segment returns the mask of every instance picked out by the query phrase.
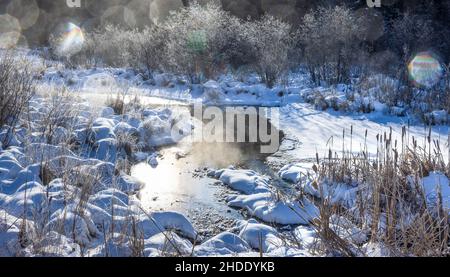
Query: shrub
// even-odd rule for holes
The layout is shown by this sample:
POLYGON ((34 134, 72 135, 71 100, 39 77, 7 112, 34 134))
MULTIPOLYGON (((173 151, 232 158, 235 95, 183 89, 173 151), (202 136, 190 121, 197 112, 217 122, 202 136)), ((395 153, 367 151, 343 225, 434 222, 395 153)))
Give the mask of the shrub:
MULTIPOLYGON (((401 17, 395 20, 391 23, 393 27, 392 34, 391 46, 402 58, 400 66, 403 68, 410 58, 413 53, 426 49, 431 46, 434 40, 432 35, 434 32, 430 20, 425 19, 424 17, 407 12, 401 17)), ((404 77, 406 78, 407 74, 406 72, 404 77)))
POLYGON ((49 144, 58 144, 67 143, 69 139, 69 133, 73 130, 75 123, 75 119, 79 115, 79 111, 74 107, 75 99, 67 90, 65 87, 56 87, 49 91, 44 100, 46 107, 45 115, 37 121, 43 139, 49 144))
POLYGON ((284 75, 289 68, 289 59, 288 55, 293 45, 293 41, 290 32, 291 26, 271 16, 265 16, 261 19, 254 22, 249 22, 245 23, 248 34, 251 47, 256 56, 252 65, 255 71, 258 73, 262 80, 267 86, 272 87, 280 77, 284 75))
POLYGON ((227 26, 232 20, 230 15, 221 9, 219 5, 211 3, 204 6, 194 3, 187 8, 183 9, 176 13, 171 14, 163 25, 164 30, 167 37, 166 53, 167 65, 168 69, 174 72, 184 74, 190 77, 192 83, 198 83, 206 79, 214 77, 218 72, 222 71, 226 62, 224 51, 228 43, 227 38, 229 34, 227 26))
POLYGON ((360 56, 363 51, 360 44, 364 36, 360 34, 364 31, 363 24, 359 24, 361 20, 351 10, 345 7, 337 6, 333 8, 320 8, 305 15, 300 30, 302 36, 301 41, 304 49, 305 59, 308 65, 313 81, 317 83, 324 81, 333 84, 345 82, 349 80, 351 67, 360 56))
POLYGON ((91 32, 86 33, 85 37, 85 41, 80 51, 67 58, 67 62, 71 65, 76 65, 89 67, 92 66, 104 65, 116 67, 129 67, 134 57, 133 46, 138 36, 138 30, 134 29, 125 29, 119 26, 107 25, 91 32))
POLYGON ((164 32, 164 28, 152 25, 143 29, 143 30, 137 32, 133 35, 133 39, 129 49, 130 53, 130 59, 129 64, 134 68, 143 70, 151 77, 153 76, 152 72, 162 69, 164 64, 166 41, 166 36, 164 32))
MULTIPOLYGON (((18 121, 21 114, 27 106, 34 93, 34 80, 28 65, 20 66, 20 62, 12 57, 8 52, 4 54, 0 54, 0 128, 7 126, 13 130, 18 121)), ((9 141, 2 141, 2 145, 8 145, 9 141)), ((6 140, 9 136, 5 136, 6 140)))
POLYGON ((122 96, 119 94, 117 94, 116 97, 108 96, 108 97, 105 103, 106 106, 111 108, 113 109, 115 114, 122 115, 124 114, 125 110, 125 101, 124 96, 122 96))

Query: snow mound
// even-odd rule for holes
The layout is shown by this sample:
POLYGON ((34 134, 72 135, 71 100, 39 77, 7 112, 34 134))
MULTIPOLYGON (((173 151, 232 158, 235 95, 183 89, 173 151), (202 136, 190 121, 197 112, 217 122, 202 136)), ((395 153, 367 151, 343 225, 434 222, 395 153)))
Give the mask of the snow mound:
POLYGON ((270 192, 268 179, 259 175, 255 171, 249 170, 239 170, 227 169, 223 169, 216 172, 214 176, 218 176, 220 181, 234 190, 247 194, 251 194, 265 192, 270 192))
POLYGON ((86 246, 90 244, 91 240, 95 237, 100 234, 92 220, 86 216, 82 217, 70 211, 70 206, 65 210, 59 210, 52 215, 49 222, 46 226, 46 230, 56 230, 62 235, 73 237, 75 242, 81 245, 86 246))
POLYGON ((371 257, 389 257, 393 254, 391 249, 386 245, 382 243, 376 242, 369 242, 363 246, 366 256, 371 257))
POLYGON ((243 195, 231 197, 229 199, 228 205, 245 209, 252 215, 260 219, 265 222, 285 225, 302 224, 306 225, 318 215, 318 208, 310 201, 305 198, 301 201, 288 202, 280 200, 276 201, 270 193, 258 193, 260 194, 248 195, 243 195))
POLYGON ((146 215, 142 215, 138 223, 138 227, 142 230, 145 238, 148 238, 157 234, 163 231, 174 231, 178 233, 182 236, 192 240, 198 239, 197 233, 191 222, 183 215, 179 213, 175 212, 155 212, 150 215, 151 219, 146 215))
POLYGON ((306 177, 311 171, 311 166, 307 166, 303 164, 288 164, 281 168, 278 173, 281 178, 286 181, 294 184, 300 182, 303 178, 301 177, 306 177))
POLYGON ((19 228, 22 224, 22 220, 16 217, 9 214, 4 210, 0 208, 0 257, 9 257, 16 256, 21 251, 21 247, 19 239, 19 234, 20 230, 19 228))
POLYGON ((265 252, 269 252, 275 250, 284 244, 279 235, 279 234, 275 228, 259 223, 255 219, 251 219, 247 221, 239 221, 238 227, 240 230, 239 236, 247 242, 252 248, 265 252))
POLYGON ((356 200, 357 190, 358 192, 358 187, 354 187, 343 183, 335 183, 321 182, 321 193, 318 187, 316 180, 311 180, 302 185, 305 192, 315 197, 320 198, 325 198, 329 200, 333 204, 341 204, 348 208, 353 207, 356 200))
POLYGON ((183 239, 176 234, 166 232, 168 233, 160 233, 153 236, 145 240, 144 245, 145 248, 144 253, 149 256, 176 256, 180 255, 185 256, 189 256, 193 251, 193 247, 192 243, 185 239, 183 239))
POLYGON ((238 236, 232 233, 228 232, 224 232, 219 234, 212 238, 206 241, 198 247, 197 247, 195 251, 196 255, 200 256, 217 255, 231 255, 237 253, 241 253, 250 251, 250 247, 247 242, 242 239, 238 236))
POLYGON ((43 239, 39 241, 34 243, 26 248, 25 251, 28 255, 32 256, 49 257, 80 257, 81 253, 80 246, 71 239, 67 238, 67 237, 57 233, 57 232, 52 231, 47 233, 43 239))
POLYGON ((318 240, 318 236, 315 230, 312 228, 308 226, 298 226, 294 231, 293 233, 297 241, 301 242, 302 246, 306 249, 311 249, 314 245, 318 240))
POLYGON ((353 222, 346 218, 341 216, 333 215, 330 220, 331 224, 330 228, 334 231, 337 235, 345 240, 349 240, 356 244, 362 244, 368 240, 368 234, 364 231, 356 226, 353 222))
POLYGON ((427 199, 428 205, 432 206, 436 206, 438 202, 438 193, 440 192, 442 196, 442 204, 445 209, 450 209, 450 192, 449 179, 444 174, 437 172, 431 172, 429 176, 422 179, 421 183, 423 187, 426 199, 427 199))

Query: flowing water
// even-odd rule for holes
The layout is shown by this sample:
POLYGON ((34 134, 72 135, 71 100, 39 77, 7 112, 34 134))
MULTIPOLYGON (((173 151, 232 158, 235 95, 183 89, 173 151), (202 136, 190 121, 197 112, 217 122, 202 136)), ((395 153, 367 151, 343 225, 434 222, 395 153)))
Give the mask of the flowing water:
MULTIPOLYGON (((146 162, 132 166, 131 175, 146 184, 140 193, 140 198, 144 208, 151 211, 177 211, 187 216, 202 235, 209 236, 219 233, 231 227, 237 219, 243 219, 243 214, 239 211, 228 207, 225 200, 226 195, 237 192, 231 191, 216 180, 208 177, 206 172, 210 168, 224 168, 231 165, 240 168, 251 169, 276 179, 276 175, 266 163, 266 159, 270 154, 260 154, 260 144, 247 142, 241 143, 186 143, 182 141, 176 145, 164 147, 158 150, 159 155, 157 159, 158 165, 151 165, 146 162)), ((271 130, 279 132, 272 125, 271 130)))

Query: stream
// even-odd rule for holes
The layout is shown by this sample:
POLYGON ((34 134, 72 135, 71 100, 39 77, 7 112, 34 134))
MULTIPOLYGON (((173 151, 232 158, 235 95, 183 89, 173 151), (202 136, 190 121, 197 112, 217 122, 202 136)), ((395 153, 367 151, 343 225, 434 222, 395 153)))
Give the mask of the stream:
MULTIPOLYGON (((226 197, 231 194, 239 194, 225 186, 219 181, 207 176, 208 169, 219 169, 232 166, 238 169, 249 169, 270 177, 274 186, 283 190, 290 189, 289 185, 281 180, 277 174, 280 166, 290 161, 286 151, 294 150, 297 144, 286 137, 265 118, 258 114, 258 118, 266 120, 270 130, 280 132, 280 146, 274 153, 260 154, 261 143, 247 141, 239 143, 223 143, 205 142, 193 143, 182 140, 176 144, 163 146, 155 149, 157 164, 142 162, 133 165, 131 169, 131 175, 144 184, 138 196, 144 209, 151 211, 177 211, 188 217, 202 237, 210 237, 232 228, 237 220, 248 218, 245 212, 229 207, 226 202, 226 197)), ((190 109, 190 117, 194 117, 192 108, 188 103, 155 97, 140 95, 139 99, 144 106, 154 108, 169 108, 174 111, 190 109)), ((82 96, 92 104, 102 106, 111 95, 104 93, 86 93, 82 96)), ((134 96, 125 96, 125 102, 133 101, 134 96)), ((222 132, 227 129, 228 125, 224 124, 222 132)), ((249 123, 248 118, 246 122, 247 128, 249 123)), ((235 136, 237 131, 234 127, 235 136)))
MULTIPOLYGON (((249 142, 236 143, 203 142, 199 143, 187 143, 182 141, 175 145, 160 147, 157 151, 157 165, 144 162, 134 165, 131 170, 131 175, 145 184, 139 195, 143 208, 152 211, 177 211, 188 217, 201 236, 210 237, 231 228, 237 220, 246 218, 246 213, 229 207, 225 201, 227 195, 239 193, 229 189, 220 182, 207 176, 207 172, 209 168, 218 169, 232 166, 236 168, 249 169, 272 178, 273 184, 280 187, 288 187, 285 183, 278 178, 276 170, 267 161, 270 156, 280 158, 280 152, 265 154, 260 154, 260 143, 249 142)), ((264 118, 269 124, 271 130, 280 132, 280 143, 283 139, 282 133, 269 123, 271 122, 264 118)))

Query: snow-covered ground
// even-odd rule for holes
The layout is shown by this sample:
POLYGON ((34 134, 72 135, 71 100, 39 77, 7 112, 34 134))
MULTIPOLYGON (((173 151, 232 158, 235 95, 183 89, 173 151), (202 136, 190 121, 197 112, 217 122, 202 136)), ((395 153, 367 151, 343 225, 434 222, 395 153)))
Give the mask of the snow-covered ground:
MULTIPOLYGON (((290 154, 298 159, 303 159, 314 158, 317 152, 321 158, 327 157, 329 149, 340 154, 342 151, 344 141, 344 150, 358 153, 367 149, 368 152, 373 155, 377 153, 377 135, 389 134, 392 129, 393 142, 397 141, 400 150, 401 149, 402 137, 402 128, 408 124, 407 118, 383 114, 382 112, 375 112, 368 114, 350 114, 333 111, 318 111, 308 104, 299 102, 287 105, 281 108, 281 128, 290 138, 294 138, 301 144, 294 150, 290 154), (343 132, 345 132, 345 137, 343 142, 343 132)), ((443 151, 444 157, 448 157, 448 143, 449 127, 442 125, 432 126, 432 140, 439 141, 443 151)), ((429 132, 429 128, 419 124, 407 126, 407 135, 410 139, 414 136, 418 141, 420 146, 428 147, 426 141, 429 132)))
MULTIPOLYGON (((176 105, 191 104, 200 102, 206 105, 231 106, 255 106, 278 107, 280 115, 279 122, 281 130, 286 133, 288 138, 297 142, 297 148, 290 154, 298 159, 305 159, 314 158, 317 152, 320 157, 327 155, 330 148, 335 152, 342 152, 343 138, 343 131, 345 131, 345 151, 350 151, 357 153, 366 149, 372 154, 377 153, 377 135, 388 134, 392 130, 393 141, 397 140, 399 146, 402 141, 402 127, 407 126, 407 134, 410 138, 415 137, 423 147, 429 131, 425 125, 412 116, 397 116, 389 114, 384 104, 374 102, 374 112, 368 113, 335 111, 331 108, 324 111, 317 109, 312 105, 305 102, 305 97, 309 97, 316 89, 308 81, 308 75, 303 73, 292 74, 289 85, 279 86, 269 89, 258 82, 256 77, 248 78, 247 82, 234 81, 230 76, 223 77, 218 81, 209 81, 202 85, 188 86, 185 79, 168 74, 160 74, 155 76, 155 81, 144 81, 142 77, 130 70, 120 69, 99 69, 63 71, 51 68, 44 78, 46 84, 65 84, 72 91, 80 93, 89 99, 93 98, 92 93, 98 101, 98 94, 114 95, 118 91, 123 91, 124 86, 129 95, 140 95, 145 103, 160 105, 176 105)), ((445 125, 434 125, 432 129, 432 140, 439 141, 445 158, 448 156, 449 127, 445 125)), ((342 92, 339 99, 346 98, 342 92)), ((271 123, 278 125, 276 121, 271 123)))
MULTIPOLYGON (((69 114, 70 125, 59 124, 50 138, 45 133, 46 116, 52 112, 53 103, 44 96, 36 96, 30 104, 30 126, 20 128, 13 134, 1 130, 0 138, 11 137, 8 149, 0 147, 0 256, 129 256, 136 255, 153 256, 188 255, 209 256, 258 256, 262 253, 267 256, 309 256, 314 254, 311 250, 320 238, 311 224, 318 215, 318 208, 310 196, 320 197, 309 176, 313 174, 310 161, 317 154, 325 156, 329 148, 338 153, 342 151, 342 136, 345 129, 345 151, 359 152, 367 147, 368 153, 377 154, 377 134, 389 133, 392 128, 393 139, 401 143, 402 128, 408 119, 385 114, 378 110, 368 114, 320 111, 304 101, 304 96, 311 88, 306 75, 294 75, 289 85, 268 89, 253 78, 241 83, 224 76, 220 81, 210 81, 202 85, 189 86, 184 79, 167 74, 156 75, 154 81, 145 80, 131 70, 114 69, 66 70, 58 64, 49 64, 39 82, 39 92, 66 87, 71 95, 81 97, 76 101, 68 103, 74 114, 69 114), (287 136, 276 157, 282 168, 278 173, 286 182, 301 184, 306 194, 299 197, 280 196, 273 179, 256 170, 231 167, 220 169, 207 168, 207 177, 214 179, 227 189, 224 200, 227 206, 243 211, 249 218, 238 219, 233 226, 211 237, 204 237, 185 214, 168 210, 147 210, 138 194, 154 180, 160 188, 172 183, 151 175, 140 174, 146 181, 130 176, 120 163, 121 159, 129 154, 136 163, 145 163, 157 170, 162 158, 154 152, 155 147, 178 143, 169 132, 174 121, 181 121, 186 135, 193 126, 188 114, 180 114, 176 107, 200 102, 211 105, 234 105, 279 107, 280 123, 274 122, 287 136), (119 115, 103 104, 108 97, 120 93, 132 100, 133 95, 140 95, 145 106, 131 114, 119 115), (294 240, 287 240, 284 233, 287 229, 294 240), (127 143, 134 152, 130 155, 127 143)), ((339 235, 348 236, 351 241, 368 249, 366 254, 381 255, 382 247, 370 244, 367 233, 345 219, 332 217, 331 228, 339 235)), ((443 202, 448 208, 449 199, 448 178, 440 173, 435 172, 421 181, 430 203, 434 201, 439 190, 442 194, 443 202)), ((355 188, 344 184, 324 192, 336 203, 350 206, 355 197, 355 188)), ((448 154, 448 126, 433 126, 432 138, 440 141, 444 155, 448 154)), ((408 127, 408 133, 422 141, 429 131, 418 123, 408 127)))

